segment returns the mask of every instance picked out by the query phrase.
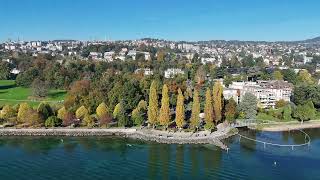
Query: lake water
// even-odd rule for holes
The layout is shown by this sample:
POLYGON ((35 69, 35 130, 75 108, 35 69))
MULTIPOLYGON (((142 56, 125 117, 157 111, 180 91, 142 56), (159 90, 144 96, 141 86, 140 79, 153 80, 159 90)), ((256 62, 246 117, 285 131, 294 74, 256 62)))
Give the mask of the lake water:
MULTIPOLYGON (((274 179, 320 179, 320 130, 305 130, 312 137, 311 146, 292 149, 267 146, 264 148, 263 144, 259 144, 242 139, 239 143, 239 136, 228 139, 226 143, 231 148, 228 153, 210 145, 168 145, 113 138, 91 137, 82 138, 50 137, 0 137, 0 179, 15 179, 19 180, 28 179, 36 180, 41 179, 71 179, 76 178, 77 180, 88 179, 181 179, 247 179, 269 180, 274 179)), ((300 132, 282 133, 266 133, 246 131, 241 133, 260 140, 266 140, 285 144, 304 143, 304 137, 300 132)))

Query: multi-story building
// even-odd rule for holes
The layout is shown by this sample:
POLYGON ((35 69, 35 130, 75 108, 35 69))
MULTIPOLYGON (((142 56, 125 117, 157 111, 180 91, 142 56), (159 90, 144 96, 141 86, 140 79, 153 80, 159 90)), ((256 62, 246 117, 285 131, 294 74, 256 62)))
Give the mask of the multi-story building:
POLYGON ((167 78, 172 78, 177 75, 180 74, 184 74, 184 71, 180 69, 176 68, 171 68, 166 70, 164 75, 166 79, 167 78))
POLYGON ((285 81, 258 81, 256 82, 234 82, 227 88, 225 88, 223 94, 226 99, 234 98, 235 101, 239 103, 243 98, 246 93, 250 93, 256 96, 258 101, 258 105, 262 108, 274 108, 277 101, 281 100, 290 101, 291 93, 292 95, 293 86, 292 84, 285 81))

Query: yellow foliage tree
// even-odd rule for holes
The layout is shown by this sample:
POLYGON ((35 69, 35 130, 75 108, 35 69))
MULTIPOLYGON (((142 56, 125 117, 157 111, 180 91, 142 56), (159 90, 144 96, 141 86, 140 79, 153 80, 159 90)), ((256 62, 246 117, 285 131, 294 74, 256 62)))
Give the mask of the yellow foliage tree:
POLYGON ((5 119, 3 120, 9 121, 9 119, 15 117, 16 113, 14 109, 10 106, 9 105, 5 105, 1 111, 0 116, 0 118, 5 119))
POLYGON ((200 106, 199 97, 199 93, 195 88, 193 97, 192 112, 190 121, 191 123, 191 127, 194 128, 198 126, 199 126, 200 121, 199 123, 200 106))
POLYGON ((180 88, 178 91, 177 103, 176 110, 176 119, 175 117, 176 124, 178 128, 182 128, 185 123, 185 116, 184 101, 184 97, 180 88))
POLYGON ((96 108, 96 112, 97 116, 99 119, 108 114, 108 110, 106 105, 104 102, 102 103, 96 108))
POLYGON ((79 107, 76 111, 76 118, 81 119, 82 119, 86 116, 89 115, 89 111, 83 106, 79 107))
POLYGON ((120 112, 122 107, 121 108, 121 103, 118 103, 115 107, 113 113, 113 117, 116 118, 120 112))
POLYGON ((211 92, 209 88, 207 88, 205 98, 205 108, 204 106, 205 120, 206 124, 212 125, 213 123, 213 114, 212 99, 211 92))
POLYGON ((162 96, 160 112, 159 119, 160 125, 168 127, 167 126, 169 125, 170 119, 170 114, 169 103, 168 88, 166 84, 164 84, 163 87, 162 92, 162 96))
POLYGON ((214 83, 213 92, 213 99, 214 115, 216 123, 218 123, 222 118, 222 114, 223 100, 222 98, 223 88, 220 82, 218 82, 218 81, 214 83))
POLYGON ((17 118, 17 119, 19 123, 23 123, 27 122, 29 114, 28 114, 32 108, 26 103, 21 103, 19 107, 17 118))
POLYGON ((148 113, 148 123, 155 126, 158 121, 158 99, 157 92, 156 83, 154 80, 151 84, 149 96, 149 100, 148 113))
POLYGON ((65 107, 64 106, 58 110, 57 117, 62 120, 64 119, 67 113, 67 111, 65 107))

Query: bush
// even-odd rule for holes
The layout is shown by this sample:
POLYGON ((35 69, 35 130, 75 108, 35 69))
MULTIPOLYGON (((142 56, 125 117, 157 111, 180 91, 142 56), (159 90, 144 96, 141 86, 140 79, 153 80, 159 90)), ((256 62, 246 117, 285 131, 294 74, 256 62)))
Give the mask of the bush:
POLYGON ((108 114, 103 115, 101 118, 100 116, 99 123, 101 127, 105 127, 110 123, 111 123, 113 119, 111 118, 113 117, 108 114))
POLYGON ((206 123, 204 126, 205 130, 210 130, 214 129, 214 123, 206 123))
POLYGON ((86 115, 83 120, 83 125, 89 127, 93 127, 95 124, 94 118, 89 115, 86 115))
POLYGON ((55 116, 50 116, 45 122, 45 126, 48 127, 57 127, 61 125, 62 124, 62 120, 58 118, 55 116))

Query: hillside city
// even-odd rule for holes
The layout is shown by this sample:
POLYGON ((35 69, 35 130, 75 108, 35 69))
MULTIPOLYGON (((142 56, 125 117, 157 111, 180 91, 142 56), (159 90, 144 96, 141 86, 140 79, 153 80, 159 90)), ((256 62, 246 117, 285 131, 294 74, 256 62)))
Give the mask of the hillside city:
MULTIPOLYGON (((43 41, 14 41, 10 40, 0 45, 0 56, 2 60, 0 69, 1 73, 0 78, 4 80, 15 80, 15 85, 23 87, 29 87, 33 89, 33 99, 42 99, 46 97, 49 89, 63 89, 68 91, 63 103, 66 111, 74 113, 81 108, 92 115, 100 103, 104 103, 109 112, 115 112, 120 102, 126 115, 132 116, 136 107, 150 100, 151 82, 155 82, 158 91, 162 84, 167 86, 170 104, 171 114, 174 113, 180 93, 184 95, 184 102, 186 110, 183 116, 191 117, 191 109, 194 91, 199 91, 201 110, 200 117, 206 119, 214 119, 218 118, 217 123, 227 118, 227 107, 226 103, 232 99, 239 106, 236 111, 231 109, 233 114, 231 119, 242 118, 251 118, 274 119, 285 119, 285 111, 289 111, 290 118, 296 118, 302 120, 309 120, 316 116, 315 110, 309 117, 294 114, 291 109, 299 107, 302 109, 310 107, 310 100, 312 109, 320 108, 319 90, 314 88, 318 84, 320 76, 320 39, 316 38, 303 41, 287 42, 221 41, 178 42, 146 38, 139 40, 115 41, 85 41, 65 40, 43 41), (205 117, 208 99, 206 95, 212 85, 220 84, 222 88, 221 96, 225 100, 218 106, 224 106, 216 113, 225 115, 212 114, 213 117, 205 117), (248 98, 245 94, 251 94, 256 98, 252 112, 240 111, 241 102, 248 98), (307 97, 317 97, 312 100, 307 97)), ((144 111, 139 114, 140 121, 146 118, 147 106, 144 111)), ((108 121, 118 121, 114 114, 113 118, 109 117, 108 121)), ((133 119, 130 124, 126 120, 125 126, 135 124, 133 119)), ((163 97, 161 93, 157 92, 157 94, 163 97)), ((215 102, 215 96, 211 101, 215 102)))

